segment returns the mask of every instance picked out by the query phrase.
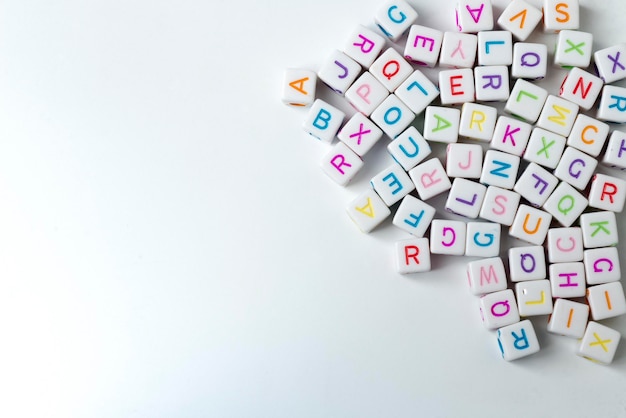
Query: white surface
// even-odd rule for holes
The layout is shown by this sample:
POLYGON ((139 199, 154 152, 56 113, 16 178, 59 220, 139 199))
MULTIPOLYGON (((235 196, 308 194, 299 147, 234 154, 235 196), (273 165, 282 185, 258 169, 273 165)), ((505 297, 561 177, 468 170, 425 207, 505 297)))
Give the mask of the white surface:
MULTIPOLYGON (((434 256, 432 273, 402 277, 393 267, 394 240, 409 237, 388 222, 371 235, 361 234, 345 214, 345 204, 365 188, 370 177, 390 163, 383 140, 365 157, 366 165, 346 190, 324 176, 318 162, 329 149, 301 131, 305 112, 285 107, 279 97, 283 69, 301 66, 316 70, 332 49, 341 47, 356 24, 371 25, 380 1, 256 2, 110 0, 45 2, 3 1, 0 28, 0 417, 419 417, 520 416, 523 412, 551 416, 625 416, 626 343, 623 339, 611 367, 597 365, 576 356, 577 340, 547 334, 545 317, 532 318, 543 350, 531 357, 510 363, 501 360, 494 333, 484 329, 478 315, 478 301, 467 289, 464 257, 434 256)), ((595 50, 624 40, 626 4, 620 0, 582 1, 581 27, 595 34, 595 50)), ((453 1, 414 1, 422 24, 454 30, 453 1)), ((626 317, 602 321, 626 335, 626 317)), ((494 15, 500 14, 506 1, 494 1, 494 15)), ((555 91, 559 83, 552 79, 539 83, 555 91)), ((554 39, 554 35, 535 34, 529 40, 554 39)), ((431 201, 441 209, 445 194, 431 201)), ((321 96, 341 102, 324 91, 321 96)))

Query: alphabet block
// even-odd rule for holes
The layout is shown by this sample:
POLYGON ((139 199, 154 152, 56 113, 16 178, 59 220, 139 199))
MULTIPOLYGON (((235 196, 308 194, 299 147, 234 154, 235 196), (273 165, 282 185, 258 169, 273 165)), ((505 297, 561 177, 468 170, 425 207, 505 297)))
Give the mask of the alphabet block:
POLYGON ((391 93, 372 113, 371 118, 392 140, 401 133, 413 122, 415 115, 398 97, 391 93))
POLYGON ((478 39, 476 35, 456 32, 444 32, 439 63, 440 67, 465 68, 469 68, 473 67, 476 59, 478 39))
POLYGON ((546 45, 537 43, 520 43, 515 44, 513 48, 513 60, 511 72, 512 77, 535 80, 545 78, 547 71, 548 54, 546 45))
POLYGON ((520 320, 514 293, 511 289, 507 289, 487 294, 481 297, 479 301, 480 311, 484 326, 488 329, 492 330, 519 322, 520 320))
POLYGON ((312 71, 304 69, 300 69, 290 68, 285 71, 283 81, 282 102, 290 106, 299 107, 308 107, 314 102, 315 98, 317 75, 312 71))
POLYGON ((345 96, 349 103, 358 111, 369 117, 375 109, 389 96, 388 90, 370 73, 366 71, 349 87, 345 93, 345 96))
POLYGON ((593 177, 589 197, 589 206, 600 209, 619 213, 623 210, 626 199, 626 181, 618 178, 598 173, 593 177))
POLYGON ((319 140, 326 143, 331 143, 334 139, 344 120, 345 113, 331 105, 320 99, 316 99, 311 107, 303 124, 303 130, 319 140))
POLYGON ((443 166, 438 158, 433 158, 425 162, 416 166, 408 172, 410 177, 414 183, 420 199, 427 200, 450 189, 451 187, 451 183, 445 172, 443 166))
POLYGON ((482 66, 507 66, 512 64, 513 58, 513 44, 511 32, 504 30, 506 31, 484 31, 478 32, 478 64, 482 66))
POLYGON ((578 227, 567 227, 563 228, 550 228, 548 234, 548 252, 550 264, 551 263, 578 262, 583 260, 583 251, 582 230, 578 227))
POLYGON ((558 33, 555 55, 555 65, 565 68, 577 67, 586 68, 590 64, 592 55, 593 35, 590 33, 572 30, 563 30, 558 33))
POLYGON ((523 0, 513 0, 507 6, 497 21, 498 26, 505 30, 510 31, 517 40, 522 41, 526 40, 533 31, 542 18, 542 11, 523 0))
POLYGON ((385 39, 371 30, 361 25, 359 25, 352 33, 349 37, 344 49, 345 53, 365 68, 369 68, 385 46, 385 39))
POLYGON ((525 160, 536 163, 542 166, 553 169, 557 166, 565 149, 566 141, 565 137, 543 129, 535 127, 532 131, 528 144, 523 156, 525 160))
POLYGON ((522 79, 518 79, 515 84, 507 101, 504 110, 508 113, 513 115, 530 123, 535 123, 539 117, 541 110, 545 103, 548 96, 548 91, 534 84, 522 79))
POLYGON ((480 179, 481 183, 511 190, 514 186, 517 176, 520 161, 519 157, 499 151, 493 150, 488 150, 485 155, 483 168, 480 179))
POLYGON ((622 284, 618 281, 607 283, 589 287, 587 290, 587 301, 590 307, 591 313, 593 320, 601 320, 626 314, 626 300, 622 284))
POLYGON ((527 246, 523 247, 514 247, 510 249, 508 253, 509 259, 510 278, 512 282, 518 282, 532 280, 539 280, 547 278, 546 269, 545 253, 543 246, 527 246))
POLYGON ((470 262, 467 266, 467 274, 470 291, 473 294, 478 296, 507 289, 507 280, 504 265, 500 257, 493 257, 470 262))
POLYGON ((544 204, 544 209, 548 212, 563 226, 568 227, 574 223, 588 206, 588 200, 569 184, 562 181, 544 204))
POLYGON ((552 333, 559 335, 576 338, 582 338, 586 327, 589 315, 589 306, 585 304, 565 299, 555 299, 553 312, 548 321, 547 330, 552 333))
POLYGON ((437 63, 440 53, 444 35, 442 31, 427 27, 418 25, 413 25, 410 30, 404 52, 404 55, 406 59, 418 65, 432 68, 437 63))
POLYGON ((602 90, 600 102, 597 113, 597 118, 605 121, 619 123, 626 123, 626 88, 610 85, 605 85, 602 90))
POLYGON ((577 354, 592 361, 602 364, 609 364, 612 362, 618 347, 621 335, 618 331, 593 321, 590 321, 587 325, 585 332, 578 349, 577 354))
POLYGON ((518 208, 521 196, 517 193, 494 186, 488 186, 484 200, 479 214, 480 218, 493 222, 509 226, 513 223, 514 217, 518 208))
POLYGON ((605 123, 599 121, 583 114, 579 114, 576 119, 573 128, 568 138, 567 145, 582 151, 592 156, 597 157, 600 153, 606 141, 609 131, 609 126, 605 123))
POLYGON ((549 274, 552 292, 552 296, 556 298, 573 298, 585 296, 585 291, 586 287, 584 267, 583 262, 573 262, 569 263, 561 263, 551 264, 549 267, 549 274))
POLYGON ((436 212, 435 208, 416 198, 410 195, 406 195, 402 201, 396 213, 393 218, 392 223, 401 229, 417 237, 422 237, 424 236, 434 217, 436 212))
POLYGON ((516 283, 515 287, 515 291, 517 298, 519 314, 523 317, 552 314, 553 308, 550 280, 534 280, 532 281, 525 281, 516 283))
POLYGON ((368 188, 348 204, 347 208, 347 212, 349 216, 362 232, 367 233, 371 232, 374 228, 383 222, 392 213, 382 199, 378 196, 374 190, 368 188))
POLYGON ((396 96, 402 100, 409 108, 413 112, 417 114, 421 113, 431 102, 439 96, 439 91, 436 85, 431 82, 421 71, 416 70, 401 84, 395 92, 396 96))
POLYGON ((333 181, 342 186, 347 185, 363 166, 364 164, 360 157, 355 153, 345 144, 339 141, 323 158, 320 165, 323 170, 333 181))
POLYGON ((583 109, 587 110, 591 109, 599 96, 604 85, 602 79, 577 67, 573 67, 570 71, 562 83, 560 90, 559 96, 572 102, 578 105, 583 109))
POLYGON ((430 237, 431 253, 435 254, 456 255, 464 255, 467 230, 466 222, 437 219, 432 221, 430 231, 430 237))
POLYGON ((540 166, 534 163, 530 163, 516 182, 513 190, 518 193, 528 201, 532 206, 541 207, 559 184, 559 180, 549 172, 540 166))
POLYGON ((532 129, 531 125, 520 120, 504 116, 499 116, 494 131, 490 145, 491 148, 521 157, 528 143, 532 129))
POLYGON ((490 257, 498 256, 500 252, 501 230, 500 224, 487 222, 468 222, 467 225, 466 248, 465 256, 490 257))
POLYGON ((431 265, 428 238, 413 238, 411 239, 403 240, 396 242, 396 259, 397 271, 402 274, 426 272, 431 270, 431 265))
POLYGON ((546 212, 527 205, 521 204, 518 209, 513 222, 509 231, 509 235, 535 245, 543 245, 553 216, 546 212))
POLYGON ((429 144, 417 130, 414 126, 411 126, 401 134, 388 145, 387 148, 393 159, 404 168, 404 170, 408 171, 417 165, 429 155, 431 154, 431 149, 429 144))
POLYGON ((446 210, 461 216, 474 219, 478 217, 479 213, 486 191, 486 187, 473 181, 461 178, 454 179, 445 206, 446 210))
POLYGON ((613 131, 610 137, 607 148, 602 158, 602 164, 612 168, 623 170, 626 170, 626 133, 619 131, 613 131))
POLYGON ((375 22, 382 33, 395 43, 402 35, 418 18, 418 14, 405 0, 392 0, 385 3, 378 11, 374 17, 375 22))
POLYGON ((465 103, 462 108, 459 130, 459 135, 468 138, 484 142, 488 142, 492 139, 497 119, 497 109, 494 107, 473 103, 465 103))
POLYGON ((446 107, 432 106, 428 106, 425 111, 424 126, 424 138, 430 141, 448 143, 456 143, 458 139, 461 113, 460 109, 446 107))
POLYGON ((469 102, 473 102, 475 99, 475 91, 474 74, 472 69, 465 69, 445 70, 439 72, 439 79, 440 99, 442 104, 457 104, 469 102))
POLYGON ((506 101, 509 97, 509 81, 508 66, 483 66, 474 68, 475 92, 476 100, 483 101, 506 101))
POLYGON ((618 241, 618 231, 615 214, 614 212, 606 211, 582 214, 580 218, 580 223, 583 233, 583 240, 585 248, 592 248, 607 247, 617 245, 618 241))
POLYGON ((562 31, 570 29, 575 30, 579 28, 580 15, 579 4, 578 0, 544 0, 543 14, 544 22, 544 31, 556 33, 562 31))
POLYGON ((468 144, 454 143, 448 145, 446 151, 446 172, 449 177, 455 177, 471 179, 478 179, 481 173, 483 158, 483 148, 477 144, 468 144))
POLYGON ((584 251, 584 262, 587 284, 592 285, 600 284, 618 281, 621 279, 621 271, 618 251, 616 247, 607 247, 603 248, 590 249, 584 251))
POLYGON ((344 143, 358 155, 362 157, 364 155, 375 145, 382 136, 382 132, 374 123, 361 113, 355 113, 341 129, 337 135, 338 139, 344 143))
POLYGON ((569 101, 550 94, 547 98, 538 120, 537 122, 537 126, 555 133, 567 137, 570 133, 579 110, 579 106, 569 101))
POLYGON ((607 84, 616 82, 622 79, 626 78, 626 44, 620 44, 597 51, 594 55, 594 61, 596 70, 598 74, 603 80, 607 84))
POLYGON ((356 79, 358 77, 362 67, 354 60, 342 52, 335 50, 326 60, 318 72, 319 79, 325 83, 330 88, 337 93, 343 95, 356 79))
POLYGON ((554 172, 555 176, 573 186, 579 190, 584 190, 592 176, 597 166, 597 160, 590 156, 572 147, 566 147, 566 148, 554 172))
POLYGON ((481 31, 491 31, 494 25, 493 12, 491 2, 490 0, 459 0, 455 9, 458 30, 465 33, 475 33, 481 31))
POLYGON ((498 343, 503 359, 507 361, 511 361, 531 355, 540 351, 540 347, 532 322, 528 320, 526 320, 500 328, 497 333, 498 343))
POLYGON ((393 48, 389 48, 379 56, 369 68, 370 73, 390 92, 392 92, 413 73, 413 67, 404 59, 402 55, 393 48))
POLYGON ((371 179, 370 184, 387 206, 391 206, 415 189, 415 187, 409 176, 400 165, 395 163, 383 170, 371 179))

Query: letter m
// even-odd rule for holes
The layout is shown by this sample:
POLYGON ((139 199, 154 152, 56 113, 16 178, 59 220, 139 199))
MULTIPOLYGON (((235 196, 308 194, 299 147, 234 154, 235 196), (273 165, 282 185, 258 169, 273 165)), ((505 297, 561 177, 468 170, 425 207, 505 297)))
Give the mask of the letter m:
POLYGON ((480 270, 480 284, 481 288, 484 284, 484 282, 490 284, 493 277, 493 279, 494 283, 498 283, 498 278, 494 268, 492 264, 489 267, 488 274, 485 270, 485 267, 481 267, 480 270))

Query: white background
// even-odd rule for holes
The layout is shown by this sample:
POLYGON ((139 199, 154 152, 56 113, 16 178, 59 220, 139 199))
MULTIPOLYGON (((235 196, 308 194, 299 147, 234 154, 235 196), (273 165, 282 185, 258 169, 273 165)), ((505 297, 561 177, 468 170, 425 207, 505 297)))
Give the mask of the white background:
MULTIPOLYGON (((0 3, 0 417, 372 417, 567 416, 626 417, 626 344, 623 340, 612 366, 599 366, 575 355, 577 341, 545 333, 546 317, 533 318, 542 348, 537 355, 509 364, 500 358, 494 333, 482 328, 475 299, 467 290, 464 275, 465 258, 433 257, 433 272, 405 277, 395 273, 392 261, 393 242, 406 236, 388 222, 368 236, 360 233, 345 214, 345 205, 367 185, 368 179, 392 160, 384 153, 385 139, 365 159, 367 165, 347 189, 332 183, 317 166, 328 147, 305 134, 300 127, 306 111, 280 104, 280 83, 285 67, 318 68, 333 48, 341 49, 356 23, 370 26, 380 0, 267 1, 133 0, 69 1, 7 0, 0 3)), ((582 1, 581 29, 595 33, 595 50, 624 40, 626 5, 620 0, 582 1)), ((409 0, 421 14, 417 23, 453 31, 453 1, 409 0)), ((563 73, 557 70, 541 84, 555 93, 563 73)), ((626 334, 625 317, 602 322, 626 334)), ((547 42, 551 51, 556 36, 537 35, 531 39, 547 42)), ((348 110, 346 105, 320 88, 321 95, 348 110)), ((496 17, 508 2, 494 0, 496 17)), ((443 198, 432 200, 441 209, 443 198)))

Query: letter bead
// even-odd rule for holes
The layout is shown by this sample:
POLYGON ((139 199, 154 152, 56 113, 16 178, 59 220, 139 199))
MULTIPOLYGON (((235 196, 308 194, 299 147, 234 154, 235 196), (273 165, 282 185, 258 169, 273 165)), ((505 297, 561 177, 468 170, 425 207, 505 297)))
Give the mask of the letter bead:
POLYGON ((515 184, 513 190, 518 193, 528 201, 532 206, 541 207, 559 184, 559 180, 549 172, 538 165, 534 163, 530 163, 515 184))
POLYGON ((491 148, 521 157, 525 150, 533 127, 529 124, 519 120, 505 116, 499 116, 495 127, 493 136, 490 144, 491 148))
POLYGON ((605 85, 602 90, 600 102, 597 112, 597 118, 605 121, 619 123, 626 123, 626 88, 610 85, 605 85))
POLYGON ((474 69, 475 91, 476 100, 481 101, 506 101, 509 97, 509 81, 508 66, 481 66, 474 69))
POLYGON ((583 251, 582 230, 578 227, 567 227, 563 228, 551 228, 548 233, 548 253, 550 263, 577 262, 583 260, 583 251))
POLYGON ((555 33, 569 29, 574 30, 579 29, 580 15, 579 4, 578 0, 544 0, 543 14, 544 22, 544 31, 555 33))
POLYGON ((478 39, 476 35, 456 32, 444 32, 439 63, 440 67, 463 68, 472 68, 476 60, 478 39))
POLYGON ((570 70, 562 84, 560 90, 559 96, 572 102, 578 105, 585 110, 591 109, 602 91, 603 83, 602 79, 579 68, 575 67, 570 70))
POLYGON ((514 247, 509 250, 508 254, 509 260, 510 278, 512 282, 518 282, 532 280, 539 280, 547 278, 546 269, 545 253, 543 246, 528 246, 524 247, 514 247))
POLYGON ((415 189, 415 186, 408 175, 401 166, 395 163, 383 170, 371 179, 370 184, 387 206, 391 206, 415 189))
POLYGON ((575 338, 582 338, 586 327, 589 315, 589 306, 585 304, 561 298, 555 300, 553 311, 549 318, 547 328, 548 332, 563 336, 575 338))
POLYGON ((549 95, 545 103, 537 122, 538 127, 548 130, 563 136, 568 136, 570 133, 579 110, 579 106, 569 101, 553 95, 549 95))
POLYGON ((475 90, 474 73, 472 69, 463 69, 445 70, 439 72, 439 81, 440 99, 442 104, 459 104, 469 102, 473 102, 475 99, 475 90))
POLYGON ((456 143, 458 139, 461 113, 460 109, 448 107, 428 106, 425 111, 424 124, 424 138, 429 141, 448 143, 456 143))
POLYGON ((523 156, 526 161, 530 161, 542 166, 553 169, 558 165, 566 145, 566 138, 562 136, 540 128, 535 127, 532 131, 528 144, 523 156))
POLYGON ((621 280, 621 271, 618 251, 616 247, 605 247, 603 248, 590 249, 584 251, 584 261, 587 284, 592 285, 607 283, 621 280))
POLYGON ((364 164, 360 157, 355 153, 345 144, 339 141, 325 156, 320 163, 322 169, 333 181, 342 186, 347 185, 361 169, 364 164))
POLYGON ((405 0, 392 0, 387 2, 379 9, 374 18, 375 22, 382 33, 395 43, 402 35, 418 18, 418 14, 405 0))
POLYGON ((491 31, 494 25, 493 12, 491 2, 491 0, 459 0, 455 9, 458 30, 467 33, 475 33, 481 31, 491 31))
POLYGON ((512 64, 513 60, 513 44, 511 31, 482 31, 477 33, 478 39, 478 64, 482 66, 507 66, 512 64))
POLYGON ((382 136, 382 131, 370 120, 363 114, 356 112, 340 130, 337 136, 340 141, 344 143, 358 155, 362 157, 364 155, 377 143, 382 136))
POLYGON ((483 162, 483 149, 481 145, 475 144, 454 143, 448 145, 446 151, 446 172, 449 177, 454 177, 472 179, 476 179, 480 178, 483 162))
POLYGON ((396 242, 396 263, 398 273, 405 274, 426 272, 431 270, 431 264, 428 238, 413 238, 396 242))
POLYGON ((406 129, 413 122, 415 115, 398 97, 391 93, 372 113, 371 118, 392 140, 406 129))
POLYGON ((598 173, 592 178, 591 187, 589 195, 589 206, 599 209, 611 211, 619 213, 623 210, 626 199, 626 181, 618 178, 598 173))
POLYGON ((437 219, 432 221, 430 229, 430 237, 431 253, 435 254, 456 255, 465 255, 465 248, 467 227, 465 222, 448 220, 437 219))
POLYGON ((488 186, 484 200, 479 214, 480 218, 493 222, 508 226, 512 224, 520 202, 521 196, 517 193, 494 186, 488 186))
POLYGON ((411 27, 404 51, 404 55, 406 59, 420 66, 425 66, 430 68, 434 67, 437 63, 440 53, 444 35, 442 31, 427 27, 418 25, 413 25, 411 27))
POLYGON ((439 91, 436 85, 431 82, 421 71, 416 70, 401 84, 395 92, 396 96, 406 104, 413 113, 419 114, 434 100, 439 96, 439 91))
POLYGON ((512 289, 508 289, 486 294, 479 299, 480 311, 484 326, 488 329, 492 330, 519 322, 520 318, 514 293, 512 289))
POLYGON ((480 181, 483 184, 495 186, 510 190, 513 189, 517 176, 520 161, 519 157, 499 151, 493 150, 488 150, 485 155, 483 169, 481 174, 480 181))
POLYGON ((328 143, 332 143, 344 120, 345 113, 331 105, 318 98, 312 105, 306 118, 303 124, 303 129, 309 134, 323 142, 328 143))
POLYGON ((607 148, 602 158, 602 164, 609 167, 621 170, 626 170, 626 133, 619 131, 613 131, 608 142, 607 148))
POLYGON ((500 16, 497 21, 498 26, 506 30, 510 31, 515 38, 520 41, 526 40, 541 20, 542 16, 542 11, 523 0, 513 0, 508 5, 500 16))
POLYGON ((317 76, 315 72, 309 70, 290 68, 285 71, 283 82, 282 102, 290 106, 299 107, 306 107, 311 106, 315 99, 317 76))
POLYGON ((556 177, 568 183, 579 190, 584 190, 589 182, 597 166, 597 160, 583 152, 571 147, 566 147, 566 148, 554 172, 556 177))
POLYGON ((601 320, 626 314, 626 300, 621 282, 614 282, 592 286, 587 289, 587 301, 590 307, 591 313, 593 320, 601 320))
POLYGON ((591 33, 571 30, 561 30, 558 35, 554 60, 556 65, 564 68, 579 67, 584 68, 588 67, 591 61, 592 54, 593 36, 591 33))
POLYGON ((344 51, 349 57, 353 59, 365 68, 369 68, 373 63, 380 53, 385 45, 385 39, 373 31, 361 25, 359 25, 352 33, 349 37, 347 43, 345 44, 344 51))
POLYGON ((350 104, 358 111, 369 117, 375 109, 389 96, 388 90, 370 73, 366 71, 349 87, 345 93, 345 97, 350 104))
POLYGON ((543 245, 553 216, 541 210, 522 204, 521 204, 518 209, 513 222, 509 231, 509 235, 535 245, 543 245))
POLYGON ((532 281, 525 281, 516 283, 515 287, 515 291, 517 298, 519 313, 521 317, 525 317, 551 314, 553 310, 551 287, 549 280, 534 280, 532 281))
POLYGON ((349 203, 347 207, 347 212, 349 216, 362 232, 367 233, 371 232, 374 228, 383 222, 392 213, 384 202, 373 189, 368 188, 349 203))
POLYGON ((473 181, 461 178, 456 178, 453 183, 445 205, 445 209, 450 212, 462 216, 473 219, 477 218, 485 196, 486 191, 486 187, 473 181))
POLYGON ((592 212, 581 215, 580 219, 580 223, 583 233, 583 241, 585 248, 592 248, 607 247, 617 245, 618 241, 618 231, 615 214, 614 212, 606 211, 600 212, 592 212))
POLYGON ((435 215, 436 209, 411 195, 407 195, 403 199, 396 212, 393 218, 392 224, 417 237, 423 237, 426 231, 430 225, 435 215))
POLYGON ((409 175, 414 183, 420 199, 427 200, 437 195, 447 191, 451 189, 451 183, 439 159, 437 158, 433 158, 423 163, 418 165, 409 171, 409 175))
POLYGON ((594 55, 594 59, 595 67, 599 76, 602 78, 605 83, 609 84, 626 78, 626 44, 619 44, 614 46, 597 51, 594 55))
POLYGON ((549 267, 549 274, 553 298, 572 298, 585 296, 586 283, 585 278, 584 266, 582 262, 573 262, 569 263, 561 263, 551 264, 549 267))
POLYGON ((501 227, 498 223, 482 222, 467 222, 466 249, 465 256, 488 257, 493 257, 498 256, 500 252, 501 231, 501 227))
POLYGON ((586 329, 579 346, 577 353, 580 356, 601 364, 609 364, 612 362, 618 347, 621 335, 618 331, 593 321, 590 321, 587 325, 586 329))
POLYGON ((417 130, 414 126, 410 126, 410 127, 397 137, 397 138, 390 142, 387 148, 393 159, 407 171, 413 168, 431 154, 431 148, 429 144, 417 130))
POLYGON ((494 257, 479 260, 468 263, 467 268, 467 274, 470 291, 473 294, 478 296, 507 289, 507 280, 504 265, 500 257, 494 257))
POLYGON ((606 124, 583 114, 579 114, 577 117, 571 132, 568 138, 567 145, 575 148, 595 157, 599 155, 606 141, 609 131, 609 126, 606 124))
POLYGON ((318 72, 319 79, 325 83, 330 88, 337 93, 343 95, 346 91, 358 77, 361 71, 361 66, 354 60, 342 52, 335 50, 326 60, 318 72))
POLYGON ((411 75, 413 71, 413 67, 404 59, 402 55, 393 48, 389 48, 379 56, 370 67, 369 71, 389 92, 393 92, 397 87, 411 75))
POLYGON ((541 110, 545 103, 548 96, 548 91, 534 84, 522 79, 518 79, 515 84, 507 101, 504 110, 508 113, 530 123, 535 123, 539 117, 541 110))
POLYGON ((574 223, 588 206, 588 200, 580 193, 570 185, 564 182, 561 182, 543 205, 544 209, 548 212, 563 226, 568 227, 574 223))
POLYGON ((520 42, 515 44, 513 48, 513 60, 511 72, 512 77, 535 80, 545 78, 547 71, 548 54, 546 45, 537 43, 524 43, 520 42))
POLYGON ((529 319, 500 328, 497 333, 497 340, 503 359, 507 361, 511 361, 531 355, 540 351, 540 346, 532 323, 529 319))
POLYGON ((488 142, 492 139, 497 119, 497 108, 475 103, 465 103, 462 107, 461 117, 459 129, 459 135, 471 139, 477 140, 483 142, 488 142))

